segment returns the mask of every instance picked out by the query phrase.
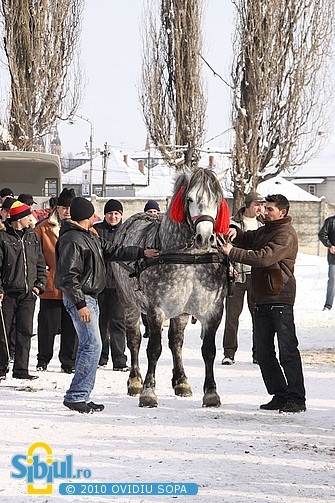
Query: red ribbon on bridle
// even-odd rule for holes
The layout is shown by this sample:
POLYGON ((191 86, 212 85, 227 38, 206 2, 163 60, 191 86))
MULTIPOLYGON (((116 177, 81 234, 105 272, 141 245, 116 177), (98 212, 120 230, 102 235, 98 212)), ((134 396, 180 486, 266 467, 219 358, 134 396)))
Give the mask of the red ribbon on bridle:
MULTIPOLYGON (((228 230, 230 221, 230 213, 228 205, 225 199, 223 199, 218 210, 217 215, 215 221, 214 232, 218 234, 226 234, 228 230)), ((174 222, 179 223, 184 223, 185 219, 184 198, 183 199, 184 191, 184 187, 181 187, 177 193, 171 205, 170 212, 170 217, 174 222)), ((192 221, 196 220, 200 215, 193 218, 192 221)))

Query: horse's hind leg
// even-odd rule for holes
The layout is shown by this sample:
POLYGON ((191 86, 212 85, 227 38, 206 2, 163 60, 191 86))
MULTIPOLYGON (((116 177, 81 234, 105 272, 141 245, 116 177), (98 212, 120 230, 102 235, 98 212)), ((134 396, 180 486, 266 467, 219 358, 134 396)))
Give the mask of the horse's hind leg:
POLYGON ((133 396, 139 395, 143 389, 143 383, 139 365, 139 352, 141 340, 140 325, 139 319, 140 313, 126 307, 125 312, 126 331, 127 345, 130 351, 131 357, 131 366, 127 385, 128 395, 133 396))
POLYGON ((192 396, 192 391, 184 371, 182 356, 182 350, 184 339, 184 331, 190 315, 184 314, 183 315, 170 319, 170 324, 168 333, 169 345, 173 359, 173 365, 172 386, 176 395, 179 396, 192 396))

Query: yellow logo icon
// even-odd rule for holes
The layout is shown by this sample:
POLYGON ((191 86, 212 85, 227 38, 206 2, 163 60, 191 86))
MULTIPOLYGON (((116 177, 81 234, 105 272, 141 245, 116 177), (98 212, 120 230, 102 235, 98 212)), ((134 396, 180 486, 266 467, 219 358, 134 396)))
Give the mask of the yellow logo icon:
MULTIPOLYGON (((53 452, 51 447, 47 444, 43 442, 36 442, 29 447, 27 453, 27 457, 26 461, 28 465, 33 465, 34 461, 34 451, 43 448, 46 452, 46 458, 45 463, 52 466, 53 460, 53 452)), ((27 483, 27 494, 52 494, 53 483, 47 483, 44 487, 37 487, 32 483, 27 483)))

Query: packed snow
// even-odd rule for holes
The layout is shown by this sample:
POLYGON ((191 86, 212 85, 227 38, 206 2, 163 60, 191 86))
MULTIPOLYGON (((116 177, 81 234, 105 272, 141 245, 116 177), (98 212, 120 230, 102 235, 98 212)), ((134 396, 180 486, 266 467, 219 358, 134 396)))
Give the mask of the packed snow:
MULTIPOLYGON (((191 398, 175 397, 171 388, 171 358, 167 343, 167 327, 163 332, 163 352, 158 364, 156 390, 159 400, 158 408, 139 408, 138 398, 126 396, 127 373, 114 372, 109 362, 107 369, 98 369, 92 400, 106 405, 103 412, 85 415, 70 411, 61 404, 72 375, 61 374, 57 355, 59 340, 57 335, 54 357, 46 372, 39 373, 39 379, 31 382, 14 380, 9 372, 7 380, 0 383, 1 446, 0 483, 0 499, 2 503, 37 503, 72 501, 136 503, 181 501, 217 503, 267 502, 314 503, 335 501, 335 395, 334 391, 335 337, 335 311, 323 312, 327 278, 327 262, 325 258, 299 254, 296 266, 297 290, 295 317, 303 362, 307 399, 307 412, 298 414, 280 414, 276 411, 261 411, 259 405, 269 400, 257 365, 252 363, 251 350, 250 315, 246 307, 240 319, 239 348, 232 366, 221 366, 223 321, 217 333, 217 355, 215 365, 215 376, 222 403, 220 408, 202 408, 202 390, 204 374, 198 323, 187 327, 183 354, 185 369, 194 392, 191 398), (66 477, 55 478, 51 486, 52 494, 27 494, 27 480, 22 467, 30 467, 26 462, 27 451, 34 442, 44 442, 50 446, 54 461, 60 462, 71 458, 74 470, 82 469, 80 480, 66 477), (73 482, 92 485, 86 491, 95 491, 98 483, 111 484, 113 495, 59 495, 59 485, 73 482), (142 488, 150 489, 154 483, 167 483, 168 495, 146 496, 142 488), (198 484, 198 494, 190 496, 177 493, 186 483, 198 484), (21 454, 21 470, 11 461, 21 454), (121 494, 130 490, 138 494, 121 494)), ((31 351, 30 372, 35 373, 37 342, 34 336, 31 351)), ((142 340, 141 368, 144 375, 146 368, 146 340, 142 340)), ((45 461, 44 451, 40 449, 38 461, 45 461)), ((44 487, 45 478, 34 485, 44 487)))

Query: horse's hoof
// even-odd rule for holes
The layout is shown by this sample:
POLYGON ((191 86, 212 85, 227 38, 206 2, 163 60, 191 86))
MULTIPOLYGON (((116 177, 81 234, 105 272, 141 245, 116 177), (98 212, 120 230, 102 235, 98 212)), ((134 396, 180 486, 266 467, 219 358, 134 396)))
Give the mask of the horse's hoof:
POLYGON ((142 379, 138 378, 130 378, 128 379, 127 388, 127 392, 129 396, 137 396, 141 394, 143 390, 143 383, 142 379))
POLYGON ((142 407, 157 407, 158 403, 156 394, 154 392, 151 388, 147 388, 142 392, 140 397, 139 400, 139 406, 142 407))
POLYGON ((175 395, 183 397, 188 397, 192 396, 192 390, 188 383, 181 383, 174 386, 174 391, 175 395))
POLYGON ((203 398, 203 407, 218 407, 221 405, 220 396, 214 391, 215 392, 206 393, 203 398))

